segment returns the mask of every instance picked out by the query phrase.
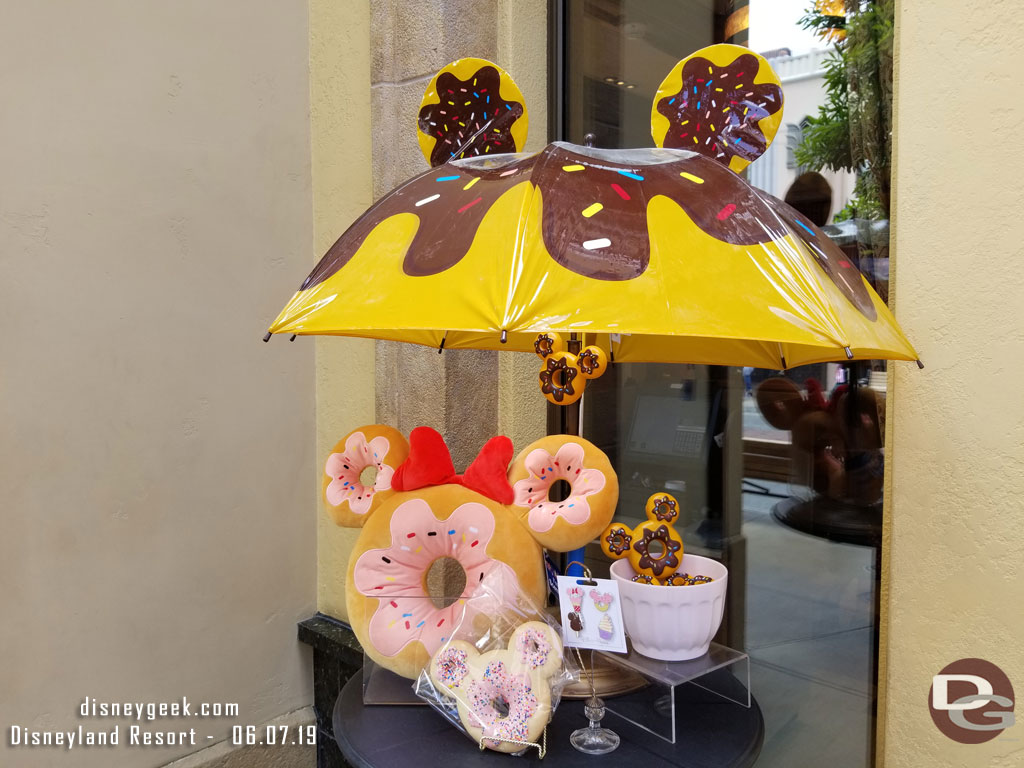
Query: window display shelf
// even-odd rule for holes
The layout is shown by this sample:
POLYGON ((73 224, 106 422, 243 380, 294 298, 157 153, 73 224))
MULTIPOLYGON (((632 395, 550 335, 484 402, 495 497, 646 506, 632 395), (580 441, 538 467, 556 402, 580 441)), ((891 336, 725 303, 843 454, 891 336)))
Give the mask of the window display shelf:
POLYGON ((747 654, 713 642, 707 654, 692 660, 673 662, 656 660, 641 655, 630 647, 627 655, 600 651, 594 652, 609 662, 643 675, 651 684, 632 693, 608 699, 605 703, 606 711, 672 744, 677 742, 679 724, 689 720, 687 711, 677 711, 680 705, 677 689, 680 685, 691 684, 748 710, 751 706, 749 658, 747 654))

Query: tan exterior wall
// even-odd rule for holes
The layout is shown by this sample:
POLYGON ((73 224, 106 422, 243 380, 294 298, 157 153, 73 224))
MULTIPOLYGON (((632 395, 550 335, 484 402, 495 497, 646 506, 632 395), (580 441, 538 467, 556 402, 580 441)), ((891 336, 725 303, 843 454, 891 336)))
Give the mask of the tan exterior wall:
POLYGON ((956 659, 979 656, 1000 666, 1015 686, 1018 698, 1024 693, 1024 462, 1024 402, 1019 383, 1024 376, 1024 283, 1021 211, 1024 200, 1018 181, 1024 173, 1020 152, 1002 150, 1000 141, 1016 136, 1024 115, 1019 99, 1005 97, 1013 75, 1024 67, 1024 21, 1017 3, 905 0, 897 4, 897 30, 894 278, 897 316, 927 367, 897 365, 891 386, 887 513, 892 522, 885 563, 888 589, 883 759, 886 768, 929 766, 1020 766, 1024 760, 1024 727, 1020 723, 995 740, 976 746, 961 745, 940 734, 929 716, 927 698, 932 676, 956 659))
POLYGON ((5 3, 0 31, 0 317, 4 331, 0 346, 0 501, 4 526, 0 544, 0 765, 153 766, 227 737, 233 723, 260 723, 312 702, 309 653, 296 642, 296 623, 315 608, 314 378, 312 348, 259 339, 311 259, 307 17, 304 3, 219 2, 147 3, 109 1, 92 3, 5 3), (238 702, 240 717, 187 721, 200 735, 195 748, 17 749, 8 745, 11 724, 36 729, 108 728, 131 721, 79 718, 78 709, 86 695, 104 701, 238 702))

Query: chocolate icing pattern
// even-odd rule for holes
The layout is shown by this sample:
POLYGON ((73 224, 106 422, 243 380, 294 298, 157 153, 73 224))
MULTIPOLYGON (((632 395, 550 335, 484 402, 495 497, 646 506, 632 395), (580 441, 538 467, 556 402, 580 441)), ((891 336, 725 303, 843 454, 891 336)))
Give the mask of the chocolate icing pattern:
POLYGON ((659 99, 656 110, 669 120, 670 125, 663 142, 664 147, 689 149, 720 161, 727 166, 734 155, 749 162, 763 154, 769 144, 759 125, 760 120, 779 111, 783 103, 781 88, 773 83, 754 84, 760 64, 756 55, 746 54, 738 57, 726 66, 718 66, 703 57, 694 57, 685 63, 682 73, 682 85, 679 93, 659 99))

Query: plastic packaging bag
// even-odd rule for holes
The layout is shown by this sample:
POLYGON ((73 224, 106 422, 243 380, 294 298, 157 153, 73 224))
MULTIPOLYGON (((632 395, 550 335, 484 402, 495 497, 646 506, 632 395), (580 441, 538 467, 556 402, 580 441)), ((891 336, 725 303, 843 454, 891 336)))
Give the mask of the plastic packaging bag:
POLYGON ((561 629, 556 620, 505 579, 499 570, 480 582, 470 597, 461 599, 462 608, 456 630, 414 682, 415 692, 476 743, 493 750, 509 753, 523 753, 530 745, 540 746, 546 726, 558 705, 565 686, 579 679, 579 668, 562 648, 561 629))

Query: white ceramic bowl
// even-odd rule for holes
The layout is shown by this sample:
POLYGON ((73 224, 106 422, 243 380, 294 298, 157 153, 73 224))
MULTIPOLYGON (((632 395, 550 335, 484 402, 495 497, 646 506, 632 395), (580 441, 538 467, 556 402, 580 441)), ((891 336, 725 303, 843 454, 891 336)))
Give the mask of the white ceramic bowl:
POLYGON ((667 661, 679 661, 693 659, 705 654, 722 621, 728 578, 728 569, 716 560, 686 553, 677 572, 710 576, 714 581, 688 586, 662 586, 637 583, 631 580, 635 573, 627 559, 615 561, 611 567, 612 578, 618 582, 625 628, 635 650, 644 656, 667 661))

